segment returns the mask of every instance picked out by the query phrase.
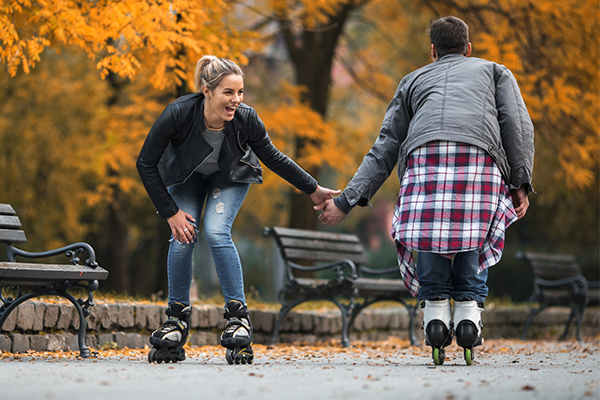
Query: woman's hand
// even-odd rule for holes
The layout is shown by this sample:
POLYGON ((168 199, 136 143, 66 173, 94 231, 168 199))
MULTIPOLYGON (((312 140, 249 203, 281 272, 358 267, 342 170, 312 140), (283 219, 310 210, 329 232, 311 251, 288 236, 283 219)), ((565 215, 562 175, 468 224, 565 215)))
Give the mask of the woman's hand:
POLYGON ((313 193, 309 195, 314 204, 318 205, 329 199, 332 199, 334 195, 338 194, 342 191, 338 190, 334 190, 326 188, 321 187, 318 184, 316 189, 313 193))
POLYGON ((179 242, 188 244, 191 242, 193 242, 196 237, 195 227, 191 224, 196 222, 194 218, 189 214, 180 209, 175 215, 167 219, 167 221, 170 226, 173 237, 179 242))

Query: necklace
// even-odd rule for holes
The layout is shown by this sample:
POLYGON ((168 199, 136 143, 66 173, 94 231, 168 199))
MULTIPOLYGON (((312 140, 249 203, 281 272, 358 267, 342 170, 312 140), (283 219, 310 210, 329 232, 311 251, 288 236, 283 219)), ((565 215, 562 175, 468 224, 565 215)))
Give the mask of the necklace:
POLYGON ((225 125, 221 126, 223 127, 218 128, 214 128, 210 127, 207 125, 205 125, 206 129, 210 131, 217 132, 222 131, 224 129, 225 125))

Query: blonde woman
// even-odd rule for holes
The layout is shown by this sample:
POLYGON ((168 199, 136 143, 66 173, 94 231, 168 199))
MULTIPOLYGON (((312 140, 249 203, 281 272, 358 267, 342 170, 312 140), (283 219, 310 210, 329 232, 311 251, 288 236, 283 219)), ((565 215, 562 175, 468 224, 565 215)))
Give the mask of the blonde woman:
POLYGON ((262 170, 259 159, 269 168, 298 189, 309 195, 315 204, 319 204, 338 192, 319 186, 316 180, 274 146, 255 110, 243 103, 244 87, 244 74, 237 64, 227 59, 204 55, 198 62, 195 73, 196 93, 181 97, 169 104, 150 130, 138 158, 137 167, 142 181, 160 216, 168 222, 172 235, 167 264, 169 293, 166 312, 168 319, 164 325, 152 333, 150 342, 154 346, 149 355, 149 362, 176 362, 186 359, 183 346, 186 342, 189 330, 190 303, 189 294, 192 277, 192 258, 198 223, 204 207, 204 232, 215 264, 225 301, 224 314, 228 324, 221 336, 221 345, 227 348, 227 360, 229 364, 251 364, 253 360, 253 331, 245 299, 241 261, 231 236, 232 225, 252 183, 262 183, 262 170))

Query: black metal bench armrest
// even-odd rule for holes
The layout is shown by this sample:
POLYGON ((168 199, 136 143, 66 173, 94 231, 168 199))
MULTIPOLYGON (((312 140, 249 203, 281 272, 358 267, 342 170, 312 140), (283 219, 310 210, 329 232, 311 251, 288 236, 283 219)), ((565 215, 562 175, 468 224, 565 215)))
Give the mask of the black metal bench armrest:
POLYGON ((398 273, 399 275, 399 267, 396 266, 388 268, 382 269, 374 269, 362 266, 359 268, 359 272, 364 273, 375 276, 381 275, 385 275, 393 273, 398 273))
POLYGON ((547 280, 540 278, 534 278, 534 293, 540 295, 542 288, 546 289, 557 288, 561 286, 569 286, 573 291, 574 295, 587 295, 589 291, 588 283, 585 277, 579 275, 574 276, 558 280, 547 280))
POLYGON ((64 247, 43 252, 28 252, 17 248, 11 245, 6 245, 7 253, 7 261, 14 262, 16 256, 19 256, 29 258, 45 258, 59 255, 64 253, 71 263, 78 266, 80 261, 78 255, 87 250, 89 257, 85 262, 86 265, 90 267, 95 268, 99 266, 95 259, 95 251, 90 244, 83 242, 78 242, 64 247))
POLYGON ((356 266, 354 262, 350 260, 344 259, 331 263, 322 265, 312 266, 305 266, 289 261, 288 260, 287 265, 292 269, 303 271, 312 271, 333 270, 335 273, 338 279, 348 278, 353 279, 357 279, 357 270, 356 266), (344 269, 350 269, 350 275, 344 273, 344 269))

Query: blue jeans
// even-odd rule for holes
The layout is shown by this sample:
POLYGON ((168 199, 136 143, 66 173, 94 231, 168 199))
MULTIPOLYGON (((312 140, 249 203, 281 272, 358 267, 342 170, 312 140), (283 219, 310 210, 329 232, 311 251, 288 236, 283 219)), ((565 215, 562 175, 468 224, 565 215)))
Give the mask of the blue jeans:
MULTIPOLYGON (((203 207, 206 203, 204 217, 204 230, 206 239, 214 261, 225 301, 235 299, 245 304, 245 300, 242 267, 238 253, 231 236, 232 225, 251 185, 247 183, 235 183, 228 180, 220 171, 206 179, 198 173, 194 173, 185 183, 169 187, 168 191, 180 209, 192 215, 199 227, 203 207)), ((190 305, 189 295, 193 271, 193 251, 195 242, 188 244, 178 242, 171 237, 167 266, 169 295, 169 303, 178 302, 190 305)))
POLYGON ((418 300, 448 299, 452 298, 457 301, 472 300, 484 303, 488 293, 487 281, 488 275, 488 269, 478 273, 479 251, 474 251, 456 253, 453 260, 435 253, 419 252, 417 260, 417 276, 421 287, 418 294, 418 300))

